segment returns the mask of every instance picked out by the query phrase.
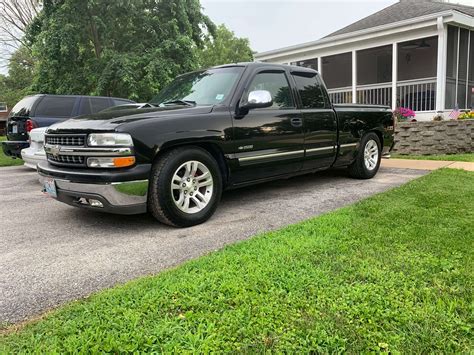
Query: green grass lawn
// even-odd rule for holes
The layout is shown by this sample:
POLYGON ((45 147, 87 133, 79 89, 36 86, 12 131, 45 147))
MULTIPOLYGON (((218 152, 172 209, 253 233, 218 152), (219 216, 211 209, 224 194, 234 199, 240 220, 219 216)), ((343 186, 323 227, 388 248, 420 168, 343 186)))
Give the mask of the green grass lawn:
POLYGON ((474 153, 466 153, 462 154, 458 154, 440 155, 436 155, 418 156, 394 154, 391 155, 392 158, 397 159, 404 159, 427 160, 436 160, 455 161, 470 162, 474 162, 474 153))
POLYGON ((157 275, 143 278, 96 294, 85 300, 72 303, 19 330, 6 329, 0 340, 0 353, 35 352, 39 353, 88 352, 210 352, 310 352, 352 352, 383 351, 413 353, 468 353, 474 351, 474 288, 474 173, 445 168, 396 189, 373 197, 349 207, 242 242, 157 275))
MULTIPOLYGON (((23 165, 23 163, 24 163, 22 159, 13 159, 10 157, 6 156, 0 146, 0 167, 11 166, 23 165)), ((6 140, 6 137, 4 136, 0 136, 0 142, 6 140)))

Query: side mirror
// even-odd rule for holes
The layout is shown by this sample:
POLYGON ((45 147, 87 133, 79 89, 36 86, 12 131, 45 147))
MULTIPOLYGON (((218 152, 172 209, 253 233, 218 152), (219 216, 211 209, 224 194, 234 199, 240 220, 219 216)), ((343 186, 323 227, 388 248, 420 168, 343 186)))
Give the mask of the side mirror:
POLYGON ((250 92, 246 101, 241 107, 241 108, 248 109, 263 108, 270 107, 273 105, 273 101, 270 92, 266 90, 256 90, 250 92))

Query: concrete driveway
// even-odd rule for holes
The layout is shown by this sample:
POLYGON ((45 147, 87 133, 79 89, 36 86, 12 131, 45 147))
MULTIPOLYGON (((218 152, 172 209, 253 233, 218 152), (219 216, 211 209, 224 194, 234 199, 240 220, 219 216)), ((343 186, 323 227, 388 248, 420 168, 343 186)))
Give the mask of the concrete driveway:
POLYGON ((108 215, 70 207, 48 198, 41 193, 36 172, 20 167, 0 168, 0 324, 20 321, 45 311, 62 303, 86 296, 95 291, 144 275, 151 274, 249 237, 261 232, 274 229, 315 216, 400 185, 427 173, 426 171, 388 168, 382 168, 373 180, 354 180, 347 177, 343 171, 333 171, 299 177, 244 189, 226 192, 216 214, 206 224, 186 229, 174 229, 160 224, 147 215, 131 216, 108 215))

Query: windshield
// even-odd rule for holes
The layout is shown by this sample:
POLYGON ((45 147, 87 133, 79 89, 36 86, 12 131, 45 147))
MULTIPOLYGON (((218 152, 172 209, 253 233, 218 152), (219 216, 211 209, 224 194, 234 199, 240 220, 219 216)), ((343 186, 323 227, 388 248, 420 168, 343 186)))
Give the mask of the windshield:
POLYGON ((230 93, 233 86, 244 69, 243 67, 229 67, 223 68, 211 69, 204 71, 188 73, 178 77, 166 87, 155 97, 150 101, 154 105, 165 106, 169 104, 215 105, 225 100, 230 93))

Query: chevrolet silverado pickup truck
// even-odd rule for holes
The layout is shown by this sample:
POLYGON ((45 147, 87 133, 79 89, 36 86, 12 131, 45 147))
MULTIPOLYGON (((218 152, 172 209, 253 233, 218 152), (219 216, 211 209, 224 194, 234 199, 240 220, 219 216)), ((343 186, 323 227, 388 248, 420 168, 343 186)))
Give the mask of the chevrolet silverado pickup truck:
POLYGON ((150 103, 151 107, 140 109, 113 111, 78 117, 51 126, 46 133, 45 149, 48 161, 39 164, 37 169, 43 182, 43 191, 59 201, 75 206, 100 211, 124 214, 150 213, 160 222, 179 227, 192 226, 206 221, 215 212, 223 190, 314 172, 334 167, 347 167, 350 176, 362 179, 372 178, 378 171, 382 153, 393 145, 393 116, 389 107, 350 104, 333 105, 318 71, 302 67, 261 63, 240 63, 220 66, 179 76, 160 92, 150 103))

